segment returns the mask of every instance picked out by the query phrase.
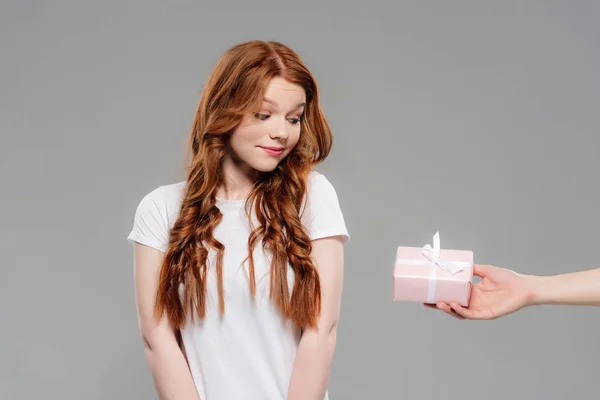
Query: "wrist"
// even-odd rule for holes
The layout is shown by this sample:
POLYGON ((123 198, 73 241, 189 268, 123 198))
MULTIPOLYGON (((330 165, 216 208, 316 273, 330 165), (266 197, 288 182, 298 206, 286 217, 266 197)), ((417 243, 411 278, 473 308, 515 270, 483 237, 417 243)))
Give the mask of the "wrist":
POLYGON ((548 277, 543 276, 529 275, 524 276, 526 282, 527 294, 527 300, 526 305, 529 306, 541 305, 547 302, 546 294, 544 288, 547 287, 547 281, 548 277))

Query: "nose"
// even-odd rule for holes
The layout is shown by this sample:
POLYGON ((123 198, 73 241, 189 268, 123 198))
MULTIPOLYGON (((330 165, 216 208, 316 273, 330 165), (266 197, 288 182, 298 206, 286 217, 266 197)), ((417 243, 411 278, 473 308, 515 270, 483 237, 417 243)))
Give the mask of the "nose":
POLYGON ((284 117, 283 120, 278 119, 273 125, 269 135, 271 139, 276 140, 278 139, 283 140, 287 139, 289 136, 288 128, 287 124, 288 122, 284 117))

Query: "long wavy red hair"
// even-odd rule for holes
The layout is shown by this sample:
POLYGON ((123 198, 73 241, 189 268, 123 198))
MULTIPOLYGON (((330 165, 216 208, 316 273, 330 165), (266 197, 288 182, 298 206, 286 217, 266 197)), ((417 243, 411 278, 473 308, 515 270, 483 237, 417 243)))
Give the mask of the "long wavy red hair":
POLYGON ((290 154, 271 172, 260 174, 247 198, 246 210, 249 214, 253 210, 259 223, 248 239, 250 283, 251 294, 255 295, 256 285, 252 253, 259 240, 273 254, 270 269, 270 296, 284 317, 292 320, 300 327, 314 327, 320 313, 321 293, 318 273, 310 257, 311 241, 301 219, 307 187, 307 179, 313 166, 323 161, 329 154, 332 144, 331 129, 320 107, 317 83, 298 55, 285 45, 275 42, 251 41, 236 45, 225 52, 209 77, 197 109, 190 138, 191 157, 188 169, 185 194, 178 217, 170 233, 169 244, 161 270, 155 310, 157 318, 165 314, 176 329, 181 329, 190 316, 192 320, 197 316, 201 319, 205 317, 206 297, 207 262, 210 246, 216 251, 216 271, 221 316, 225 311, 222 268, 225 246, 213 237, 214 228, 221 222, 222 215, 216 204, 216 193, 224 181, 222 163, 228 152, 228 139, 245 115, 258 111, 271 78, 280 77, 305 89, 306 107, 302 117, 299 141, 290 154), (295 278, 291 296, 288 289, 287 270, 288 261, 293 269, 295 278), (180 283, 185 288, 182 297, 179 292, 180 283))

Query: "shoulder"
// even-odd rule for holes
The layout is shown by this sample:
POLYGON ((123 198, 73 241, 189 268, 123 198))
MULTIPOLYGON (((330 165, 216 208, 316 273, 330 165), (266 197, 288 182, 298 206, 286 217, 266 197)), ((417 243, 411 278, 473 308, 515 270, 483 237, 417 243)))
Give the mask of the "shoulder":
POLYGON ((306 202, 303 214, 303 222, 308 229, 313 240, 324 237, 342 235, 346 242, 349 237, 346 227, 344 218, 336 190, 328 178, 323 174, 313 170, 308 177, 306 202))
POLYGON ((183 181, 167 184, 158 187, 148 194, 151 196, 153 192, 155 198, 163 203, 170 208, 178 208, 180 207, 184 197, 186 188, 186 183, 187 182, 183 181))
POLYGON ((129 240, 138 242, 165 251, 168 242, 169 232, 178 216, 183 198, 185 193, 185 181, 175 183, 167 184, 156 187, 143 195, 136 208, 134 217, 133 226, 129 236, 129 240))
POLYGON ((330 179, 322 173, 313 170, 309 175, 307 184, 306 205, 310 213, 318 212, 319 208, 327 207, 340 208, 338 193, 330 179))
POLYGON ((185 182, 178 182, 169 184, 162 185, 155 188, 143 195, 137 207, 136 213, 147 213, 151 212, 165 214, 166 217, 174 211, 172 210, 178 210, 181 205, 184 196, 185 188, 185 182))
POLYGON ((323 174, 317 171, 312 170, 308 178, 307 191, 309 198, 322 197, 329 197, 333 196, 337 199, 337 193, 333 185, 327 177, 323 174))

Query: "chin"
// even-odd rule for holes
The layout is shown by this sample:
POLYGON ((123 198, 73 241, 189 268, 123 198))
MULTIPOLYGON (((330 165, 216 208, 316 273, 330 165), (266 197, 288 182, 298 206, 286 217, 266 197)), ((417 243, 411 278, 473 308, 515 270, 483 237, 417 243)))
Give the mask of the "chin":
POLYGON ((273 164, 271 165, 258 165, 253 168, 256 169, 256 170, 264 173, 273 172, 271 171, 275 170, 278 165, 279 164, 273 164))
POLYGON ((265 173, 267 172, 271 172, 276 169, 279 164, 279 160, 269 160, 271 161, 258 162, 251 164, 251 167, 258 171, 265 173))

